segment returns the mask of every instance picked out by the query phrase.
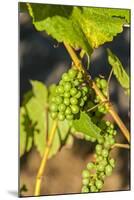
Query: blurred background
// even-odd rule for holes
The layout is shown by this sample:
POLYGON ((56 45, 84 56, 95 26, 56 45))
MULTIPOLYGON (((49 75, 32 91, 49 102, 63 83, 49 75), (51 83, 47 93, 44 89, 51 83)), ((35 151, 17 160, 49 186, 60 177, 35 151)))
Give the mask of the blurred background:
MULTIPOLYGON (((61 74, 71 66, 71 60, 66 50, 63 45, 58 43, 46 34, 36 31, 33 26, 29 17, 26 13, 20 13, 19 18, 20 24, 19 28, 20 36, 19 46, 20 64, 19 66, 20 70, 20 105, 21 105, 24 93, 31 89, 31 86, 29 80, 40 80, 48 86, 52 83, 56 83, 60 80, 61 74)), ((41 192, 42 195, 62 194, 73 193, 80 193, 81 189, 81 172, 92 157, 94 145, 89 142, 74 138, 74 141, 71 147, 63 147, 58 153, 58 154, 50 159, 47 164, 47 168, 45 172, 45 178, 42 185, 41 192)), ((130 28, 124 28, 123 32, 117 35, 112 42, 107 43, 94 51, 91 60, 89 72, 93 78, 97 75, 103 75, 107 80, 111 69, 108 63, 107 58, 106 48, 110 48, 120 59, 126 71, 130 74, 130 28)), ((130 162, 129 157, 130 153, 128 150, 120 149, 112 149, 113 158, 117 158, 116 168, 115 168, 112 176, 107 178, 102 191, 130 190, 130 162)), ((22 196, 32 196, 34 191, 35 180, 41 159, 39 153, 34 148, 20 159, 20 188, 25 184, 28 190, 27 192, 22 192, 22 196)), ((114 105, 116 110, 129 129, 130 115, 129 98, 125 95, 123 90, 113 76, 110 82, 110 99, 114 105)), ((126 142, 120 133, 117 135, 117 141, 126 142)), ((112 121, 111 116, 107 115, 107 118, 112 121)))

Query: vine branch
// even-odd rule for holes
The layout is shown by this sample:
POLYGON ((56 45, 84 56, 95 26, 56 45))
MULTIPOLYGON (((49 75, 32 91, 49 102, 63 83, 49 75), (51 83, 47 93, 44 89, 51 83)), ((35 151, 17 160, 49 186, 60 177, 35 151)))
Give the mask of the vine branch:
POLYGON ((117 124, 125 137, 129 143, 130 139, 130 134, 128 130, 118 115, 114 109, 113 105, 108 101, 108 103, 107 101, 106 103, 107 99, 102 93, 97 86, 94 81, 89 78, 89 75, 85 69, 82 65, 81 61, 76 54, 72 47, 66 43, 64 43, 65 46, 73 61, 78 69, 79 70, 83 72, 84 72, 84 75, 85 73, 87 79, 88 79, 90 85, 94 90, 97 95, 97 97, 98 95, 103 103, 104 101, 105 103, 106 101, 105 106, 106 106, 109 112, 110 113, 117 124))
POLYGON ((125 144, 115 143, 112 147, 112 149, 116 147, 121 148, 130 149, 130 145, 129 144, 125 144))
POLYGON ((47 145, 45 149, 43 157, 38 171, 36 179, 35 190, 34 194, 35 196, 39 196, 40 195, 40 191, 42 179, 43 175, 46 165, 48 158, 49 153, 52 145, 56 130, 57 126, 57 120, 55 120, 53 124, 53 126, 50 133, 48 140, 47 145))

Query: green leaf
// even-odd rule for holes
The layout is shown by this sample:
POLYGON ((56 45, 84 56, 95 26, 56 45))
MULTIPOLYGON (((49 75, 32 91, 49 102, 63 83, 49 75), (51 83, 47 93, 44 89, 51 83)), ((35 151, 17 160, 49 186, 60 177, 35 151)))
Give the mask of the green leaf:
POLYGON ((101 133, 101 129, 94 124, 91 120, 91 119, 88 114, 84 113, 86 112, 81 112, 80 114, 80 118, 75 120, 73 120, 73 127, 74 127, 76 131, 80 132, 86 135, 88 135, 97 139, 102 136, 99 134, 101 133))
POLYGON ((86 51, 90 56, 93 48, 96 48, 101 45, 108 41, 112 41, 114 36, 123 31, 122 25, 129 21, 129 10, 117 9, 98 8, 82 7, 71 6, 55 5, 36 4, 28 3, 28 9, 30 14, 33 19, 33 23, 38 31, 45 31, 59 42, 65 42, 69 44, 75 48, 81 48, 86 51))
POLYGON ((114 54, 112 53, 110 49, 107 49, 108 55, 108 61, 111 66, 112 66, 113 72, 118 81, 123 88, 124 88, 128 95, 129 95, 130 85, 129 81, 129 77, 125 70, 124 69, 122 64, 118 57, 114 54))

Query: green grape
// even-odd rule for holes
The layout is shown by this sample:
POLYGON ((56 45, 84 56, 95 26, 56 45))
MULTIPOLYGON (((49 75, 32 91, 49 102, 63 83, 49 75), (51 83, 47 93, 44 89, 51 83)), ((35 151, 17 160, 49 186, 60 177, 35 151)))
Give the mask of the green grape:
POLYGON ((101 165, 106 166, 107 164, 107 160, 105 160, 103 159, 100 163, 101 165))
POLYGON ((83 98, 84 101, 87 101, 87 98, 89 97, 85 96, 83 98))
POLYGON ((105 168, 105 166, 100 163, 100 164, 97 165, 97 170, 103 172, 105 168))
POLYGON ((75 96, 78 100, 81 96, 81 91, 78 91, 76 95, 75 96))
POLYGON ((110 142, 108 141, 110 140, 106 140, 104 144, 104 147, 107 149, 109 149, 111 146, 110 142))
POLYGON ((73 119, 73 115, 72 114, 68 114, 67 116, 66 114, 66 118, 69 120, 72 120, 73 119))
POLYGON ((103 185, 103 181, 100 180, 96 180, 95 184, 98 189, 102 189, 103 185))
POLYGON ((57 114, 59 113, 55 112, 51 112, 51 115, 52 119, 56 119, 57 118, 57 114))
POLYGON ((94 163, 90 162, 87 164, 87 169, 90 170, 94 169, 95 166, 94 163))
POLYGON ((115 161, 112 157, 109 161, 110 164, 114 169, 115 165, 115 161))
POLYGON ((64 81, 62 80, 60 80, 59 85, 63 85, 64 83, 64 81))
POLYGON ((83 170, 82 175, 83 178, 89 178, 90 176, 90 174, 88 170, 83 170))
POLYGON ((58 107, 57 104, 53 103, 50 105, 50 110, 54 112, 58 111, 58 107))
POLYGON ((66 118, 65 117, 64 113, 60 112, 59 111, 58 118, 61 122, 62 121, 66 118))
POLYGON ((111 175, 113 170, 111 165, 107 165, 105 168, 105 172, 106 176, 110 176, 111 175))
POLYGON ((62 80, 66 82, 70 81, 69 75, 66 73, 65 72, 62 76, 62 80))
POLYGON ((104 180, 106 176, 104 172, 102 172, 99 174, 99 178, 103 180, 104 180))
POLYGON ((57 86, 57 90, 56 88, 57 93, 61 94, 64 93, 64 87, 61 85, 57 86))
POLYGON ((89 93, 88 92, 88 88, 89 87, 85 86, 81 88, 83 89, 81 90, 85 91, 85 94, 89 93))
POLYGON ((79 113, 79 107, 76 105, 72 105, 71 108, 73 114, 75 114, 79 113))
POLYGON ((65 92, 64 95, 65 98, 69 98, 70 96, 70 92, 65 92))
POLYGON ((102 89, 107 87, 107 81, 105 79, 101 79, 100 81, 100 85, 102 89))
POLYGON ((90 188, 91 193, 92 192, 96 192, 96 188, 97 190, 96 186, 92 185, 90 188))
POLYGON ((105 138, 102 137, 98 138, 98 142, 99 144, 103 144, 104 143, 104 139, 105 138))
POLYGON ((81 192, 84 193, 88 193, 89 192, 89 188, 87 186, 83 186, 81 192))
POLYGON ((112 129, 114 129, 114 125, 111 123, 109 127, 112 129))
POLYGON ((61 104, 63 102, 63 98, 59 96, 57 96, 55 97, 55 101, 57 104, 61 104))
POLYGON ((97 162, 99 162, 103 160, 103 157, 101 156, 97 156, 96 161, 97 162))
POLYGON ((99 156, 101 154, 102 150, 102 145, 98 144, 97 143, 95 150, 96 148, 96 152, 99 156))
POLYGON ((107 158, 109 153, 107 149, 103 149, 102 152, 102 156, 106 158, 106 156, 107 158))
POLYGON ((66 82, 64 85, 64 89, 66 92, 70 91, 71 87, 72 89, 72 84, 70 82, 66 82))
POLYGON ((77 94, 77 89, 76 88, 72 88, 70 91, 70 93, 73 97, 74 96, 77 94))
POLYGON ((106 112, 105 111, 105 107, 101 105, 99 106, 98 107, 98 111, 102 113, 106 112))
POLYGON ((68 106, 69 104, 70 106, 70 99, 68 98, 64 98, 64 104, 68 106))
POLYGON ((84 137, 86 141, 90 141, 91 139, 91 137, 89 135, 85 135, 84 137))
POLYGON ((71 100, 70 101, 72 105, 76 105, 78 102, 77 98, 73 97, 69 99, 71 100))
POLYGON ((77 78, 80 79, 82 79, 83 75, 82 72, 78 72, 77 78))
POLYGON ((60 104, 58 108, 60 112, 61 111, 62 112, 66 110, 66 105, 64 104, 60 104))
POLYGON ((51 99, 51 100, 54 104, 56 101, 56 97, 53 96, 51 99))
POLYGON ((79 86, 79 84, 80 84, 78 79, 77 78, 74 82, 74 86, 79 86))
POLYGON ((82 180, 82 184, 86 186, 89 184, 89 179, 87 178, 85 178, 82 180))
POLYGON ((70 107, 67 107, 65 113, 67 115, 73 114, 72 113, 72 111, 70 107))
POLYGON ((110 126, 111 122, 110 124, 110 121, 106 121, 106 125, 109 126, 110 126))
POLYGON ((109 142, 111 146, 115 144, 115 139, 114 138, 110 138, 109 141, 109 142))
POLYGON ((96 140, 96 138, 92 137, 91 138, 91 142, 95 142, 96 140))
POLYGON ((117 131, 115 129, 113 132, 114 137, 117 133, 117 131))
POLYGON ((70 69, 68 72, 69 76, 71 79, 75 78, 78 72, 78 71, 74 69, 70 69))
POLYGON ((80 107, 83 107, 85 103, 83 99, 80 99, 80 105, 79 103, 80 107))

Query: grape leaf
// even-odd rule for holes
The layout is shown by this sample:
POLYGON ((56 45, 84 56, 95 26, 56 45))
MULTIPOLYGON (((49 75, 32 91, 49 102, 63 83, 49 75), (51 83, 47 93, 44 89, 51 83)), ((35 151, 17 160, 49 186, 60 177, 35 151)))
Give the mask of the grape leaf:
POLYGON ((101 133, 101 129, 94 124, 91 120, 91 119, 88 114, 84 113, 86 112, 81 112, 80 114, 80 118, 75 120, 73 120, 73 127, 74 127, 76 131, 80 132, 86 135, 88 135, 97 139, 102 136, 99 134, 101 133))
POLYGON ((113 70, 113 72, 118 81, 123 88, 124 88, 128 95, 129 95, 129 89, 130 91, 129 85, 130 87, 129 81, 129 77, 125 70, 124 69, 122 64, 118 57, 114 54, 112 53, 110 49, 107 49, 108 55, 108 61, 111 66, 112 66, 113 70))
POLYGON ((36 4, 28 3, 28 9, 31 16, 33 20, 33 23, 38 31, 45 31, 59 42, 65 42, 69 44, 75 48, 81 48, 85 50, 90 56, 93 48, 96 48, 106 42, 112 41, 114 36, 123 31, 122 27, 124 23, 128 22, 129 16, 129 10, 117 9, 98 8, 82 7, 71 6, 55 5, 36 4))

